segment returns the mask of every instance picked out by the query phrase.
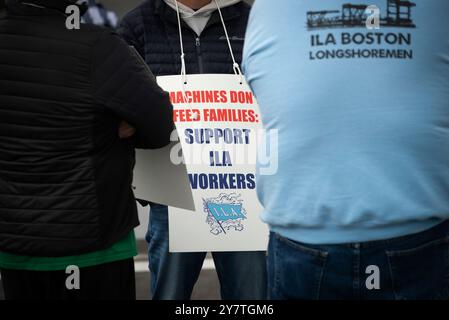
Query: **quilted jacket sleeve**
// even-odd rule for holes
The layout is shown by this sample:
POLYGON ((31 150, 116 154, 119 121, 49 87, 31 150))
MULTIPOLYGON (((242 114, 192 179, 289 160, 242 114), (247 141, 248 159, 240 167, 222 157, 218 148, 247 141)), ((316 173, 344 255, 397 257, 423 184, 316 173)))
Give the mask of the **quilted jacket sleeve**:
POLYGON ((92 81, 94 88, 96 102, 104 106, 135 127, 139 138, 139 147, 148 148, 158 148, 166 146, 170 140, 170 135, 174 127, 173 122, 173 108, 169 100, 169 95, 158 86, 155 78, 149 69, 136 54, 117 34, 106 31, 96 44, 93 50, 92 81))

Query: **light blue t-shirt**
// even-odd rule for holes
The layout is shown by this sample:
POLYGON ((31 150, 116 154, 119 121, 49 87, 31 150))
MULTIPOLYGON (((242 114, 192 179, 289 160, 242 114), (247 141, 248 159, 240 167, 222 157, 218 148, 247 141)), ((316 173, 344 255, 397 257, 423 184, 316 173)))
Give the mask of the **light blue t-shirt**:
POLYGON ((366 11, 359 1, 337 0, 257 0, 251 14, 244 53, 244 71, 261 107, 265 128, 279 130, 278 156, 279 166, 276 175, 258 175, 258 195, 265 209, 262 216, 272 230, 294 240, 311 244, 360 242, 391 238, 424 231, 449 218, 449 0, 425 0, 403 1, 371 0, 366 4, 378 6, 379 12, 379 29, 368 29, 365 22, 371 27, 376 25, 376 11, 366 11))

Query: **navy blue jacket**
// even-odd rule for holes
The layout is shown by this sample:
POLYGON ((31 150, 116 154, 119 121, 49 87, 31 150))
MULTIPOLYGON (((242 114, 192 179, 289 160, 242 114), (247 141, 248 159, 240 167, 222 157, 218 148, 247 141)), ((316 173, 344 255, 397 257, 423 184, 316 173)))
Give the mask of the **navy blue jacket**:
MULTIPOLYGON (((145 59, 152 71, 156 76, 180 74, 181 68, 179 35, 176 11, 171 8, 162 0, 147 0, 141 5, 127 14, 124 18, 119 28, 119 32, 129 44, 134 46, 145 59)), ((186 24, 182 20, 182 28, 187 74, 207 73, 233 73, 233 62, 228 47, 223 27, 218 12, 215 11, 200 37, 186 24)), ((241 63, 242 53, 245 33, 250 10, 250 6, 242 2, 222 9, 222 12, 237 62, 241 63)))

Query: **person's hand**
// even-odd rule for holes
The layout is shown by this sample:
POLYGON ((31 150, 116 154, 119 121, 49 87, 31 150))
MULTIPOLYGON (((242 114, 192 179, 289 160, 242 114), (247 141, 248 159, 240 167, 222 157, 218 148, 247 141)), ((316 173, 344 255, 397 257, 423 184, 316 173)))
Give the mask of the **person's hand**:
POLYGON ((135 133, 136 132, 135 128, 125 121, 121 121, 120 125, 119 126, 119 138, 124 139, 132 137, 135 133))

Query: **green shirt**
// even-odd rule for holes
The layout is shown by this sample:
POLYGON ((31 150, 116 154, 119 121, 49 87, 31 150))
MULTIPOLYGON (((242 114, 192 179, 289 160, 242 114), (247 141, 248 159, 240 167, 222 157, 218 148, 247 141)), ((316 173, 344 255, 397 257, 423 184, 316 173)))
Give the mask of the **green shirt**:
POLYGON ((137 255, 136 241, 134 231, 132 231, 123 239, 107 249, 81 255, 61 257, 35 257, 11 254, 0 252, 0 268, 7 269, 11 269, 37 271, 54 271, 65 270, 69 265, 74 265, 80 268, 94 266, 117 261, 129 259, 137 255))

